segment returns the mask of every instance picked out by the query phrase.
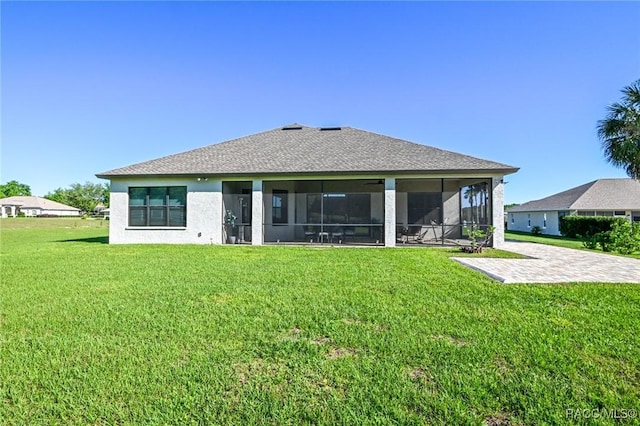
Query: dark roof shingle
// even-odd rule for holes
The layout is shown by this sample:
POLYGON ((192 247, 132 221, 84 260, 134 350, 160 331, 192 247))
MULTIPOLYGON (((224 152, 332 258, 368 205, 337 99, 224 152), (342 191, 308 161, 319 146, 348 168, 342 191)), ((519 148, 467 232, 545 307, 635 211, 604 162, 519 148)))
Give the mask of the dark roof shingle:
POLYGON ((103 178, 123 176, 201 175, 257 175, 280 174, 306 174, 370 172, 424 172, 457 171, 484 171, 497 173, 512 173, 519 170, 512 166, 435 148, 349 127, 327 129, 315 128, 295 124, 173 155, 104 172, 96 176, 103 178))

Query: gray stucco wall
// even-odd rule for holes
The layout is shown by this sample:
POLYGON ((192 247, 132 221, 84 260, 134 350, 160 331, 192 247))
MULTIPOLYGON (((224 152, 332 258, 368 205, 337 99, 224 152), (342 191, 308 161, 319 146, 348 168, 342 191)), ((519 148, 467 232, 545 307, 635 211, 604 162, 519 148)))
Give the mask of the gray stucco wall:
MULTIPOLYGON (((111 180, 110 221, 110 243, 115 244, 167 244, 223 244, 223 210, 230 200, 223 201, 223 182, 219 179, 199 179, 195 177, 178 177, 174 178, 120 178, 111 180), (187 227, 133 227, 128 225, 129 216, 128 191, 130 186, 187 186, 187 227)), ((395 245, 396 223, 404 223, 407 219, 407 191, 429 191, 438 192, 443 190, 443 218, 456 218, 460 210, 460 180, 445 176, 445 188, 434 177, 420 177, 435 180, 431 182, 416 182, 412 176, 401 179, 386 177, 384 193, 373 193, 371 199, 372 219, 381 220, 384 213, 387 246, 395 245)), ((289 208, 288 215, 290 224, 306 222, 306 203, 305 194, 296 194, 294 180, 299 179, 291 175, 287 180, 253 181, 251 198, 254 224, 260 224, 250 231, 253 244, 261 244, 263 240, 262 230, 264 229, 264 241, 291 240, 292 226, 271 226, 272 202, 271 192, 275 189, 288 190, 289 208)), ((502 176, 492 177, 492 218, 495 228, 494 243, 497 248, 504 240, 503 207, 503 189, 502 176)), ((342 179, 357 179, 354 175, 342 179)), ((446 235, 456 239, 457 235, 446 235)))
POLYGON ((222 244, 222 188, 221 180, 198 181, 194 178, 159 179, 147 178, 123 180, 113 179, 111 183, 109 243, 114 244, 161 244, 222 244), (128 190, 129 186, 187 186, 187 227, 128 227, 128 190))
POLYGON ((560 235, 558 211, 542 211, 538 212, 511 212, 507 214, 507 229, 522 232, 531 232, 531 230, 534 226, 538 226, 543 234, 552 235, 560 235), (546 220, 546 227, 545 224, 545 218, 546 220))

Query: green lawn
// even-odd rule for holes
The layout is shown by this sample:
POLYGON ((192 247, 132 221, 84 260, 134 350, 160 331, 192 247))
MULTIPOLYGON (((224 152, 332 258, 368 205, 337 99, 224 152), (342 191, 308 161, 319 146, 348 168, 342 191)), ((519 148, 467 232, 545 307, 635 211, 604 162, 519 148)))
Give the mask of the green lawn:
MULTIPOLYGON (((550 235, 538 235, 536 236, 529 233, 517 231, 505 231, 505 239, 538 243, 583 250, 588 251, 596 251, 603 252, 599 247, 597 250, 592 250, 585 248, 581 240, 567 237, 550 235)), ((640 253, 638 253, 627 255, 623 255, 613 252, 607 252, 610 254, 627 257, 637 258, 640 259, 640 253)))
MULTIPOLYGON (((0 423, 5 424, 472 424, 568 424, 566 410, 640 410, 640 287, 633 285, 580 284, 572 285, 502 285, 449 259, 451 250, 422 248, 352 248, 320 249, 299 247, 107 245, 107 227, 100 221, 22 219, 1 221, 0 423)), ((578 424, 617 424, 615 419, 579 419, 578 424)))
POLYGON ((580 249, 585 249, 581 241, 578 239, 569 238, 561 236, 547 235, 534 235, 530 233, 517 231, 505 231, 505 239, 539 243, 569 248, 580 249))

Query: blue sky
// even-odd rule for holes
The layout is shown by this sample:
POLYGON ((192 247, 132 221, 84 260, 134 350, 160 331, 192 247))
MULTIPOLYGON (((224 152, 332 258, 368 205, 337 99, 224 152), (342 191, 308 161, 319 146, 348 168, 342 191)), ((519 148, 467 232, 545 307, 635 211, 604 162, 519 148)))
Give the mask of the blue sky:
POLYGON ((505 202, 518 203, 546 196, 599 178, 626 176, 604 161, 594 128, 609 104, 620 99, 620 90, 640 77, 640 2, 313 2, 283 3, 157 2, 5 2, 1 3, 1 181, 17 180, 30 185, 35 196, 78 182, 101 182, 96 173, 297 122, 311 126, 344 125, 518 166, 522 170, 506 178, 505 202))

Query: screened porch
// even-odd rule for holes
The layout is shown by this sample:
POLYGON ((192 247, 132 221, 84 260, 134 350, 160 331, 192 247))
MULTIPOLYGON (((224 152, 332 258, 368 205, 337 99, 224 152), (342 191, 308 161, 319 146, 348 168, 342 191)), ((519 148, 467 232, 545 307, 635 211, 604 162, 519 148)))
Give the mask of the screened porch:
MULTIPOLYGON (((295 180, 263 181, 262 186, 262 237, 265 244, 385 245, 385 191, 383 179, 355 179, 351 180, 295 180)), ((491 179, 397 179, 395 186, 396 245, 450 245, 463 243, 473 225, 486 230, 491 224, 491 179)), ((223 207, 226 214, 229 210, 236 218, 234 226, 224 225, 226 235, 235 236, 234 243, 251 243, 253 211, 252 181, 239 182, 223 182, 223 207)))

